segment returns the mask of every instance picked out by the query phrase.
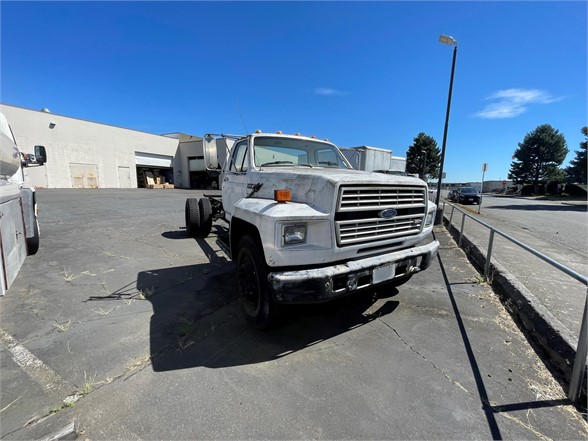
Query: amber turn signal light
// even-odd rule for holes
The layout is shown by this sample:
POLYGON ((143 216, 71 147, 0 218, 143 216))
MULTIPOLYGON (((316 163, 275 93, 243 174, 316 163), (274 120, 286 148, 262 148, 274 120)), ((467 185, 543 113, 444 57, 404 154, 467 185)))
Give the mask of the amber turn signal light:
POLYGON ((283 203, 291 200, 291 194, 290 190, 274 190, 274 200, 279 203, 283 203))

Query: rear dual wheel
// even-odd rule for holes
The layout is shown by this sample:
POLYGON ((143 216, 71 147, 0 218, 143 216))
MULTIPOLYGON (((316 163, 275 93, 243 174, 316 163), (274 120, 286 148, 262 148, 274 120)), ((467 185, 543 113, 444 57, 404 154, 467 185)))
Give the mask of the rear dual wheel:
POLYGON ((185 217, 186 229, 189 236, 194 238, 199 237, 206 237, 210 234, 212 226, 212 221, 213 217, 211 204, 209 199, 205 198, 195 199, 197 198, 187 198, 185 206, 185 217))

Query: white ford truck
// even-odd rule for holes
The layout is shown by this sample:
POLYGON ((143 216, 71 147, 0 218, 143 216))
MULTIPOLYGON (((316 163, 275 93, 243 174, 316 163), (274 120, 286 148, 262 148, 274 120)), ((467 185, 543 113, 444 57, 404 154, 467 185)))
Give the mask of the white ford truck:
POLYGON ((287 304, 325 302, 383 282, 398 286, 409 280, 414 274, 427 268, 437 254, 439 243, 431 237, 436 206, 428 200, 427 184, 418 178, 380 174, 354 170, 337 147, 328 141, 305 136, 258 133, 232 138, 234 143, 219 177, 222 195, 205 195, 201 199, 188 198, 185 205, 185 217, 188 234, 193 237, 206 237, 211 231, 213 220, 221 219, 228 223, 228 236, 219 235, 219 244, 237 265, 240 300, 245 317, 254 327, 263 329, 275 324, 280 306, 287 304))

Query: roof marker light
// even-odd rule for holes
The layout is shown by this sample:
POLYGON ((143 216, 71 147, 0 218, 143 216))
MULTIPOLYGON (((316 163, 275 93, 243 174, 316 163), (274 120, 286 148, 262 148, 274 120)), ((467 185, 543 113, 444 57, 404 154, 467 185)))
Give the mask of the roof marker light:
POLYGON ((275 133, 277 134, 281 134, 279 135, 283 134, 281 130, 279 130, 275 133))
POLYGON ((254 132, 257 134, 258 133, 262 133, 262 131, 258 129, 254 132))

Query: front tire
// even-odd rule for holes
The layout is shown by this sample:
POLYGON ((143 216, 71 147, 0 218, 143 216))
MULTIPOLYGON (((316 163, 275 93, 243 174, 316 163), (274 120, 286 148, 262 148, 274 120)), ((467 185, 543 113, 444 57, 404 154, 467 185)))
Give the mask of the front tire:
POLYGON ((276 307, 274 303, 269 289, 267 277, 268 272, 267 267, 263 259, 263 252, 254 239, 249 236, 244 236, 239 243, 237 264, 240 301, 244 315, 247 320, 254 328, 264 330, 269 328, 275 323, 276 307))

